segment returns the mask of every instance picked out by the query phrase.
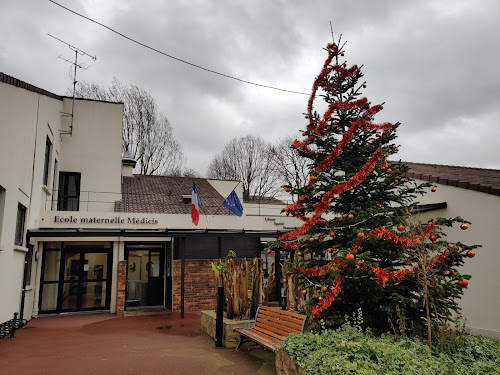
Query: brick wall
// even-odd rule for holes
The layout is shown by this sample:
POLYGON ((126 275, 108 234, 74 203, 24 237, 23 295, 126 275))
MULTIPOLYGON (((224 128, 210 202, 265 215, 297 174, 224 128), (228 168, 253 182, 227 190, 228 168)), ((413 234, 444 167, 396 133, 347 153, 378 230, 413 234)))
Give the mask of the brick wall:
MULTIPOLYGON (((184 303, 185 311, 190 311, 211 310, 215 309, 216 303, 216 295, 217 293, 211 266, 212 263, 218 263, 219 259, 212 259, 194 260, 190 259, 185 261, 185 279, 184 283, 185 293, 184 303)), ((174 260, 173 301, 172 311, 180 311, 181 291, 181 260, 174 260)))
POLYGON ((117 299, 116 314, 119 318, 124 315, 125 299, 125 288, 126 284, 127 266, 127 261, 119 261, 118 264, 117 299))

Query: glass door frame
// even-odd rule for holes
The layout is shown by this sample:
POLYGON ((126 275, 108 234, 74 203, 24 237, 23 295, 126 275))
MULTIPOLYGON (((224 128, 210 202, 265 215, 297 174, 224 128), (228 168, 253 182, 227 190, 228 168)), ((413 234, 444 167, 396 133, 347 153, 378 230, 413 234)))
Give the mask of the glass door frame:
MULTIPOLYGON (((141 250, 148 251, 148 264, 151 260, 151 253, 157 251, 161 252, 160 256, 161 262, 160 266, 160 270, 163 270, 163 292, 162 301, 161 305, 151 305, 147 304, 142 306, 136 306, 145 308, 155 306, 166 306, 168 298, 167 297, 167 293, 169 293, 166 282, 167 278, 167 258, 169 255, 168 247, 167 243, 163 242, 126 242, 125 245, 124 257, 127 262, 126 283, 125 294, 125 310, 127 310, 128 282, 129 266, 128 268, 129 260, 129 253, 132 251, 139 251, 141 250), (137 248, 134 246, 144 246, 143 249, 137 248), (148 246, 154 246, 157 248, 148 248, 148 246)), ((149 293, 149 286, 150 276, 148 271, 148 293, 147 300, 151 299, 150 298, 149 293)))
POLYGON ((93 249, 85 247, 80 248, 73 246, 69 248, 65 248, 65 242, 61 242, 60 248, 52 248, 48 249, 45 242, 42 260, 40 281, 39 304, 39 311, 41 314, 52 313, 57 313, 100 310, 110 310, 112 278, 113 254, 113 242, 103 241, 103 243, 109 244, 110 248, 97 248, 93 249), (79 262, 77 292, 78 290, 76 308, 64 309, 62 307, 64 291, 64 284, 71 284, 72 280, 65 280, 66 261, 68 253, 80 253, 79 262), (106 278, 100 279, 89 279, 83 280, 85 259, 86 253, 103 253, 107 254, 107 261, 106 278), (81 307, 83 290, 83 283, 98 282, 106 282, 105 305, 96 307, 81 307), (50 252, 60 252, 58 280, 48 281, 44 281, 45 271, 46 255, 50 252), (57 284, 57 300, 56 309, 50 310, 42 310, 43 294, 44 285, 49 285, 52 284, 57 284))

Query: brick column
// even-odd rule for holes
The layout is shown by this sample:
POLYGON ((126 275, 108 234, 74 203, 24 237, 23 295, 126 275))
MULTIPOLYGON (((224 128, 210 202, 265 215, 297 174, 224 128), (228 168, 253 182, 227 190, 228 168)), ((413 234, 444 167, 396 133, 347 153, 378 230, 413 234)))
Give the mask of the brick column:
POLYGON ((116 315, 121 318, 124 314, 125 300, 125 292, 127 268, 127 261, 118 261, 118 263, 117 296, 116 315))

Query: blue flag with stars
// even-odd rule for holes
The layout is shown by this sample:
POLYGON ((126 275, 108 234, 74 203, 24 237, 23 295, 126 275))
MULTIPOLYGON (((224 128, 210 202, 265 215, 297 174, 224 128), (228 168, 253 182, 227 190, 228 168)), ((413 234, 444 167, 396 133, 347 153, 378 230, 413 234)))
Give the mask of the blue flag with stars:
POLYGON ((235 191, 236 190, 233 190, 223 203, 231 212, 238 216, 242 216, 243 212, 243 208, 241 203, 235 191))

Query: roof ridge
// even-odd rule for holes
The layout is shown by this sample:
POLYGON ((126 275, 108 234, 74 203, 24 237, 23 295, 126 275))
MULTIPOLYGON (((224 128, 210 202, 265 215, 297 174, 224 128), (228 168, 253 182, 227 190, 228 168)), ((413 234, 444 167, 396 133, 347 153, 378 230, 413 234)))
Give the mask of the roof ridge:
POLYGON ((400 161, 405 164, 409 164, 431 166, 443 167, 454 168, 474 169, 476 169, 488 171, 496 171, 500 172, 500 169, 489 168, 477 167, 471 167, 454 165, 442 164, 426 163, 414 162, 404 161, 400 161))
POLYGON ((5 74, 7 73, 0 72, 0 82, 1 82, 33 92, 62 101, 63 97, 28 83, 12 76, 5 74))

